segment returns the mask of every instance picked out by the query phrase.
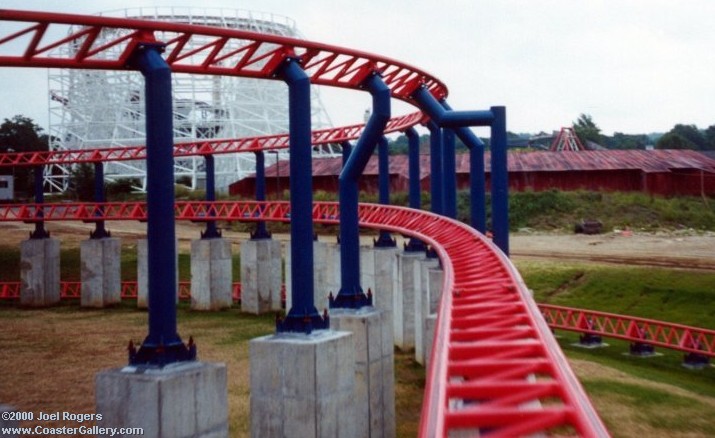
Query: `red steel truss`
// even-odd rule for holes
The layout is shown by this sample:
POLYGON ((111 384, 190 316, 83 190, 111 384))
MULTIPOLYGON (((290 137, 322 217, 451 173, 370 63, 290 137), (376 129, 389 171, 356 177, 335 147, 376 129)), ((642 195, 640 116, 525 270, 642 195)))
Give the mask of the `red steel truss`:
POLYGON ((639 342, 690 353, 695 353, 715 358, 715 330, 705 329, 648 319, 596 311, 541 304, 540 308, 546 321, 552 328, 604 336, 634 342, 639 342))
MULTIPOLYGON (((9 153, 0 155, 0 167, 25 166, 30 166, 54 164, 69 164, 95 162, 145 160, 146 156, 146 146, 141 146, 91 149, 24 152, 9 153)), ((252 137, 237 139, 217 139, 178 143, 174 145, 174 157, 180 157, 264 151, 288 148, 288 133, 270 136, 252 137)), ((312 133, 312 145, 314 146, 358 139, 365 127, 364 123, 355 125, 317 130, 312 133)), ((426 117, 420 112, 416 112, 390 119, 384 133, 399 132, 424 121, 426 117)))
MULTIPOLYGON (((359 210, 360 226, 383 229, 416 237, 432 245, 440 257, 444 271, 443 295, 435 333, 421 425, 422 436, 446 436, 451 432, 489 429, 499 437, 530 434, 566 426, 581 436, 608 436, 607 432, 567 362, 518 273, 509 260, 482 235, 464 224, 432 213, 399 207, 361 203, 359 210)), ((0 221, 73 220, 143 220, 146 216, 144 202, 95 204, 91 203, 0 206, 0 221)), ((176 202, 176 219, 193 220, 290 221, 290 208, 288 202, 176 202)), ((316 223, 337 224, 339 216, 338 203, 315 203, 312 215, 316 223)))

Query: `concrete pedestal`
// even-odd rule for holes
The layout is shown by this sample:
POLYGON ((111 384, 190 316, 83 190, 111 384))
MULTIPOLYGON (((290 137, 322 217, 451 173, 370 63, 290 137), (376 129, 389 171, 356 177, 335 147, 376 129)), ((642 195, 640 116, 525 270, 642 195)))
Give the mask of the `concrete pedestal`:
POLYGON ((144 437, 181 438, 197 437, 204 438, 226 438, 228 434, 227 374, 225 365, 199 362, 184 362, 167 366, 161 369, 138 369, 134 367, 127 367, 102 371, 96 375, 96 412, 104 417, 97 425, 101 427, 133 428, 140 427, 144 429, 144 437))
POLYGON ((432 314, 425 318, 424 325, 423 343, 424 357, 424 366, 429 369, 431 359, 431 355, 434 339, 437 318, 437 314, 432 314))
POLYGON ((254 314, 259 314, 281 310, 282 262, 281 245, 279 241, 271 239, 261 239, 259 240, 250 240, 242 242, 240 247, 241 261, 241 311, 254 314))
POLYGON ((81 307, 95 307, 100 308, 108 305, 119 304, 121 300, 121 240, 116 238, 87 239, 80 244, 81 267, 81 307))
POLYGON ((223 238, 197 239, 192 241, 191 246, 191 310, 218 310, 231 307, 233 303, 232 296, 232 266, 231 243, 223 238))
POLYGON ((358 418, 357 429, 359 437, 394 437, 396 433, 395 412, 395 395, 394 350, 390 312, 370 307, 365 307, 359 310, 347 309, 332 309, 330 314, 331 326, 336 330, 352 332, 355 355, 354 369, 355 375, 355 404, 352 414, 358 418))
POLYGON ((401 278, 400 287, 400 292, 394 295, 394 325, 393 325, 395 345, 402 350, 405 351, 415 347, 415 303, 416 297, 421 296, 422 291, 421 262, 425 260, 424 253, 408 252, 399 252, 396 257, 398 274, 401 278))
POLYGON ((326 243, 326 276, 325 278, 327 291, 332 291, 334 297, 339 292, 341 285, 341 249, 339 244, 335 243, 326 243))
POLYGON ((395 247, 384 248, 376 247, 373 252, 374 256, 374 275, 376 288, 372 290, 374 295, 373 300, 373 304, 376 308, 390 311, 391 317, 394 304, 395 296, 399 294, 401 282, 401 277, 399 274, 397 256, 402 252, 395 247))
MULTIPOLYGON (((20 426, 20 422, 15 420, 4 420, 2 415, 0 415, 0 431, 4 428, 16 428, 20 426)), ((6 412, 11 413, 16 411, 12 406, 4 405, 0 404, 0 414, 2 414, 6 412)), ((7 433, 2 435, 3 438, 16 438, 20 435, 7 433)))
POLYGON ((22 306, 40 307, 54 305, 60 301, 60 243, 57 239, 46 238, 44 239, 31 239, 21 242, 21 279, 20 302, 22 306))
POLYGON ((330 330, 317 330, 308 335, 297 333, 281 333, 254 339, 249 343, 251 388, 250 395, 251 423, 251 436, 255 438, 272 437, 300 437, 361 438, 368 436, 357 433, 355 422, 363 417, 355 416, 354 405, 354 357, 352 337, 349 333, 330 330))
MULTIPOLYGON (((328 300, 331 291, 336 296, 339 290, 331 290, 327 280, 329 267, 327 261, 328 257, 332 256, 332 252, 328 251, 328 243, 314 240, 313 245, 314 269, 314 303, 316 308, 320 312, 329 307, 328 300)), ((292 285, 291 272, 292 268, 291 249, 291 244, 289 241, 286 246, 285 268, 286 278, 286 309, 289 310, 292 306, 292 285)))
MULTIPOLYGON (((148 239, 139 239, 137 242, 137 280, 138 284, 137 291, 137 308, 147 308, 148 306, 148 239)), ((177 283, 176 300, 177 304, 179 300, 178 291, 178 283, 179 279, 178 266, 178 251, 176 251, 176 281, 177 283)), ((175 248, 178 248, 178 240, 175 245, 175 248)))
POLYGON ((420 278, 421 288, 415 296, 414 319, 415 355, 415 360, 419 363, 425 365, 425 355, 430 353, 425 351, 425 341, 424 337, 425 329, 425 319, 435 312, 431 308, 434 306, 432 297, 438 297, 441 289, 441 283, 438 281, 442 272, 437 259, 423 259, 418 263, 420 278), (436 282, 439 282, 439 288, 435 287, 436 282))
POLYGON ((375 272, 375 248, 372 246, 360 246, 360 284, 366 294, 370 290, 374 293, 376 289, 375 272))

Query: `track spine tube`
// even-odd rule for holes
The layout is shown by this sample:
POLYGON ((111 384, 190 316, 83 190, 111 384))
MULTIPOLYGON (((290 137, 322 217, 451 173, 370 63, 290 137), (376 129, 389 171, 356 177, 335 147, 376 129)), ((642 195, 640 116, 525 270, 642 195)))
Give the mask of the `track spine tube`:
MULTIPOLYGON (((256 165, 255 191, 256 201, 261 202, 266 201, 266 188, 265 165, 265 155, 263 151, 255 152, 256 165)), ((262 240, 271 238, 271 233, 267 230, 265 221, 257 221, 255 232, 251 233, 251 240, 262 240)))
POLYGON ((363 132, 354 147, 341 172, 339 179, 339 185, 341 264, 341 287, 336 297, 330 300, 330 308, 360 308, 371 304, 371 299, 364 294, 360 284, 360 251, 358 217, 358 180, 383 133, 389 119, 391 110, 390 96, 390 90, 377 73, 373 73, 365 79, 363 86, 372 96, 372 102, 373 110, 363 132))
MULTIPOLYGON (((379 203, 386 206, 390 206, 390 181, 388 139, 383 135, 378 142, 378 156, 379 190, 379 203)), ((396 246, 396 240, 392 238, 390 232, 385 230, 380 230, 378 239, 374 241, 374 246, 381 248, 388 248, 396 246)))
MULTIPOLYGON (((421 209, 420 163, 420 155, 419 150, 420 142, 419 133, 412 127, 405 130, 405 134, 408 140, 408 157, 409 191, 408 195, 409 207, 417 210, 421 209)), ((404 249, 407 252, 422 252, 426 249, 423 242, 417 238, 411 237, 409 241, 405 244, 404 249)))
POLYGON ((310 79, 302 68, 298 59, 288 57, 279 68, 277 74, 288 84, 289 106, 289 150, 291 226, 291 252, 292 268, 290 273, 292 284, 292 308, 287 310, 286 319, 277 322, 277 331, 310 333, 314 329, 329 328, 329 320, 318 313, 314 301, 314 259, 313 242, 314 238, 312 209, 313 205, 312 182, 311 109, 311 89, 310 79))
POLYGON ((443 141, 443 207, 445 216, 455 219, 457 216, 457 203, 456 165, 456 155, 455 147, 456 139, 454 130, 449 128, 442 129, 443 141))
POLYGON ((175 216, 174 207, 173 140, 172 84, 170 67, 160 54, 164 47, 157 44, 145 44, 138 47, 129 65, 138 68, 145 78, 147 142, 147 231, 149 262, 148 287, 149 311, 149 333, 137 352, 130 343, 129 354, 130 364, 162 367, 166 364, 196 359, 196 349, 192 342, 185 346, 178 335, 175 298, 177 289, 176 278, 175 216))
POLYGON ((494 121, 491 126, 491 169, 492 217, 493 241, 508 257, 509 253, 509 200, 507 151, 506 118, 506 107, 495 106, 490 108, 494 116, 494 121))
POLYGON ((442 161, 443 151, 443 140, 440 128, 437 123, 430 121, 427 125, 430 135, 430 188, 431 212, 438 214, 443 214, 444 210, 443 195, 443 190, 444 186, 443 179, 443 165, 442 161))

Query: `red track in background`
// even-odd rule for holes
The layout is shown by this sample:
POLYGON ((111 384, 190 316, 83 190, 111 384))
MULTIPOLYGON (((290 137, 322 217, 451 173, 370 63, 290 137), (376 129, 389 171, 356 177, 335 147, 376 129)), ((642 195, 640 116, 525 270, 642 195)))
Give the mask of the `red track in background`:
MULTIPOLYGON (((443 293, 426 385, 420 436, 447 436, 455 432, 471 433, 488 429, 493 436, 531 435, 556 428, 584 436, 608 436, 606 431, 520 277, 507 258, 483 236, 466 225, 438 215, 396 207, 364 205, 359 206, 360 225, 414 236, 432 245, 440 257, 444 271, 443 293)), ((0 66, 122 70, 137 46, 161 40, 166 43, 166 58, 173 72, 238 76, 273 79, 277 67, 288 57, 298 57, 313 84, 356 89, 368 75, 378 70, 395 98, 408 101, 416 87, 426 87, 437 100, 447 96, 447 89, 440 81, 422 71, 387 58, 312 42, 241 31, 161 22, 0 10, 0 21, 11 24, 8 33, 0 28, 0 66), (198 35, 210 42, 189 51, 187 42, 198 35), (95 44, 101 31, 116 36, 108 43, 95 44), (63 46, 69 55, 49 55, 63 46), (229 41, 239 43, 240 49, 229 48, 229 41)), ((83 204, 0 206, 0 221, 77 220, 142 220, 147 216, 142 203, 108 204, 83 204)), ((188 220, 259 220, 290 221, 288 203, 255 203, 177 203, 177 218, 188 220)), ((316 203, 312 213, 317 223, 338 223, 337 204, 316 203)), ((93 158, 66 158, 70 160, 96 161, 104 159, 98 155, 93 158)), ((271 146, 256 144, 254 151, 271 146)), ((31 164, 47 164, 38 158, 31 164)))

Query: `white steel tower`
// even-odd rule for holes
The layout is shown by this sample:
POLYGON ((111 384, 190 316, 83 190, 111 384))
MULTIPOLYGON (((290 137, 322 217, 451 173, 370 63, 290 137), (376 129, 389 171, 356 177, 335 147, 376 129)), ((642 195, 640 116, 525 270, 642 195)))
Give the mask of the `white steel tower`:
MULTIPOLYGON (((52 149, 79 149, 141 145, 145 143, 143 79, 138 72, 80 70, 65 69, 50 71, 50 133, 53 139, 52 149)), ((173 74, 174 137, 176 142, 215 138, 236 138, 288 132, 288 90, 282 82, 244 78, 201 75, 173 74)), ((222 27, 300 38, 294 20, 278 15, 240 10, 179 8, 138 8, 110 12, 103 15, 222 27)), ((251 154, 216 155, 216 188, 225 192, 229 184, 254 172, 255 156, 251 154)), ((175 176, 196 188, 201 188, 205 179, 203 157, 175 159, 175 176)), ((137 190, 145 190, 145 171, 143 161, 108 163, 105 168, 106 179, 137 178, 137 190)), ((50 192, 63 192, 68 189, 70 171, 68 167, 53 166, 46 169, 46 184, 50 192)), ((311 105, 313 129, 330 127, 331 123, 314 87, 311 105)), ((336 146, 313 150, 317 155, 333 155, 340 152, 336 146)), ((270 164, 280 157, 276 154, 267 154, 266 163, 270 164)), ((206 42, 193 37, 190 42, 198 47, 206 42)), ((279 154, 281 159, 286 158, 287 151, 279 154)))

